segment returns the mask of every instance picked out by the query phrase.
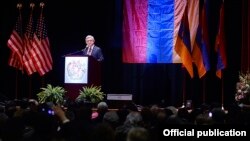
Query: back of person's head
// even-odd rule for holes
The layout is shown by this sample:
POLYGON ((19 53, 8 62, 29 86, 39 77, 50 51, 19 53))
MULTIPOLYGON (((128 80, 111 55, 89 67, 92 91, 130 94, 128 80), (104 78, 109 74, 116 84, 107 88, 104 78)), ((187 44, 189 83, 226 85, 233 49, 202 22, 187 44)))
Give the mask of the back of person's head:
POLYGON ((100 102, 99 104, 98 102, 97 109, 99 111, 105 111, 105 113, 108 109, 108 106, 106 102, 100 102))
POLYGON ((158 114, 159 110, 160 109, 158 105, 155 104, 151 106, 150 109, 150 110, 153 114, 154 115, 156 116, 158 114))
POLYGON ((169 106, 165 108, 168 109, 172 111, 173 115, 177 115, 178 109, 176 107, 172 106, 169 106))
POLYGON ((127 140, 125 141, 150 141, 150 136, 148 130, 144 128, 140 127, 134 127, 130 129, 127 135, 127 140))
POLYGON ((215 124, 224 124, 225 123, 226 115, 225 111, 224 111, 220 108, 213 108, 211 112, 212 114, 212 118, 215 124))
POLYGON ((173 125, 182 125, 187 123, 179 117, 174 115, 172 115, 166 119, 166 124, 173 125))
POLYGON ((170 109, 166 109, 165 107, 164 111, 165 109, 166 116, 167 118, 173 115, 173 113, 170 109))
POLYGON ((127 115, 127 116, 126 120, 124 124, 132 125, 136 125, 135 126, 141 123, 142 121, 142 117, 140 113, 138 112, 133 111, 131 112, 127 115))
POLYGON ((75 110, 75 120, 81 120, 90 121, 92 116, 92 109, 90 107, 86 106, 87 107, 83 106, 81 106, 76 109, 75 110))
POLYGON ((5 113, 5 109, 7 107, 4 105, 0 105, 0 113, 5 113))
POLYGON ((197 116, 203 113, 202 109, 200 107, 192 109, 192 111, 190 113, 190 121, 194 123, 196 119, 197 116))
POLYGON ((119 117, 116 111, 108 111, 110 112, 106 112, 103 117, 103 122, 106 123, 110 124, 114 129, 119 125, 119 117))
POLYGON ((125 122, 126 118, 129 113, 129 110, 125 108, 121 108, 119 109, 118 109, 117 113, 119 117, 120 122, 123 123, 125 122))
POLYGON ((187 109, 185 108, 180 108, 179 110, 178 108, 177 116, 183 119, 189 120, 190 116, 190 115, 187 109))
POLYGON ((91 137, 91 141, 115 141, 115 133, 114 129, 108 124, 106 123, 101 123, 97 125, 96 125, 92 133, 91 137))
POLYGON ((140 110, 142 111, 140 112, 144 122, 152 122, 153 119, 154 121, 154 117, 149 107, 144 107, 140 110))
POLYGON ((196 125, 212 125, 213 124, 213 120, 212 119, 209 115, 208 113, 202 113, 198 115, 197 115, 194 122, 196 125))
POLYGON ((228 108, 228 112, 226 118, 227 121, 225 121, 229 124, 243 124, 244 122, 245 116, 243 116, 244 112, 243 113, 241 107, 237 106, 239 105, 233 104, 232 106, 231 104, 228 108))
POLYGON ((126 104, 125 103, 124 108, 125 108, 129 110, 130 111, 138 111, 138 109, 135 103, 130 102, 126 104))
POLYGON ((156 118, 159 123, 162 123, 166 121, 168 117, 165 111, 166 110, 160 110, 157 115, 156 118))

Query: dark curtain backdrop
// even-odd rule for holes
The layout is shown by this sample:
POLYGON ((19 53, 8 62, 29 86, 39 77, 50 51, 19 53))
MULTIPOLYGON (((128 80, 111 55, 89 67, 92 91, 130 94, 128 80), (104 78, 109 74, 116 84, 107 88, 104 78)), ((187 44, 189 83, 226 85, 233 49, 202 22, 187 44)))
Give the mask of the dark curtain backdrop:
MULTIPOLYGON (((222 90, 224 91, 225 106, 234 103, 235 84, 238 79, 238 74, 241 62, 240 59, 242 21, 241 17, 242 13, 242 0, 225 0, 225 27, 226 35, 228 67, 224 71, 224 80, 216 78, 215 73, 216 55, 211 48, 211 54, 212 70, 208 72, 202 80, 196 77, 192 80, 180 64, 126 64, 122 63, 122 0, 115 0, 101 1, 97 0, 87 1, 71 1, 61 0, 45 1, 46 5, 45 10, 47 19, 49 36, 54 64, 53 69, 42 78, 37 73, 30 76, 23 74, 15 69, 8 66, 8 62, 10 51, 6 44, 9 37, 14 26, 16 18, 16 6, 17 0, 0 1, 0 91, 1 99, 10 99, 27 97, 32 98, 36 98, 36 93, 40 91, 40 87, 45 87, 47 83, 63 86, 64 76, 64 60, 63 55, 83 49, 85 45, 84 37, 89 34, 95 35, 96 44, 102 48, 105 58, 102 74, 102 85, 103 91, 107 94, 133 94, 133 100, 135 104, 147 105, 150 104, 159 104, 181 106, 183 101, 189 99, 193 100, 194 106, 205 103, 210 104, 221 104, 222 90)), ((209 9, 209 19, 210 41, 213 46, 217 27, 219 8, 219 2, 214 0, 210 0, 209 9)), ((24 17, 27 16, 28 7, 28 1, 24 2, 24 17)), ((38 5, 38 0, 34 2, 38 5)))
POLYGON ((242 38, 243 36, 242 40, 241 57, 241 70, 244 72, 250 71, 250 40, 249 42, 250 36, 250 6, 250 2, 247 0, 243 0, 242 5, 242 38))

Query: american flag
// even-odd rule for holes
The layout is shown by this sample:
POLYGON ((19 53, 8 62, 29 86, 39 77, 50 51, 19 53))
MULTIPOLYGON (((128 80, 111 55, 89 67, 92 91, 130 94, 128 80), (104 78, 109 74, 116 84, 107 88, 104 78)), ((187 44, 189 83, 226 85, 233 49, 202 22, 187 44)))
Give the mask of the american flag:
POLYGON ((9 65, 16 68, 20 70, 23 70, 23 62, 22 58, 23 52, 23 43, 22 36, 23 38, 22 25, 22 19, 21 10, 22 6, 19 2, 17 5, 17 7, 19 11, 15 26, 10 37, 7 42, 7 46, 11 49, 11 54, 9 60, 9 65))
POLYGON ((20 70, 22 70, 22 66, 21 62, 20 62, 17 54, 13 52, 11 52, 10 55, 9 62, 8 60, 9 65, 16 68, 20 70))
POLYGON ((49 39, 47 35, 47 30, 45 22, 45 18, 43 14, 44 3, 40 3, 41 11, 40 16, 37 23, 36 31, 34 34, 33 45, 32 43, 33 49, 31 50, 32 56, 32 60, 36 68, 36 69, 42 77, 45 73, 46 73, 52 70, 53 61, 52 58, 50 50, 50 46, 49 39))
POLYGON ((24 35, 24 48, 23 63, 25 68, 28 75, 30 75, 35 72, 36 72, 36 69, 34 64, 32 60, 31 54, 33 38, 34 32, 34 28, 33 23, 34 25, 33 15, 34 3, 31 3, 30 6, 31 7, 29 19, 26 29, 26 31, 24 35))

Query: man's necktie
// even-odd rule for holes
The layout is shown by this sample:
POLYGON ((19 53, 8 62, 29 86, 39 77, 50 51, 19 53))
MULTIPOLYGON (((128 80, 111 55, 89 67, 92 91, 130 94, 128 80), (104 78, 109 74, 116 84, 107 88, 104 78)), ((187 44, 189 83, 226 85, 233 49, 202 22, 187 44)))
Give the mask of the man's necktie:
POLYGON ((92 51, 91 47, 89 47, 87 53, 87 55, 91 55, 91 51, 92 51))

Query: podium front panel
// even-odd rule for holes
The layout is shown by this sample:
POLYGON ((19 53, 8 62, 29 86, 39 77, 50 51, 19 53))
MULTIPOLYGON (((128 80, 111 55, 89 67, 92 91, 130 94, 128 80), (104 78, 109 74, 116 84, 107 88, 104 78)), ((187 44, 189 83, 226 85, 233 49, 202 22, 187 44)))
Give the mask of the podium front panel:
POLYGON ((88 57, 84 56, 78 57, 80 56, 67 56, 66 58, 65 56, 65 61, 64 78, 64 83, 69 84, 87 84, 88 82, 88 57))
POLYGON ((75 100, 75 99, 79 94, 79 90, 83 88, 81 87, 88 86, 92 86, 90 85, 99 86, 101 85, 101 63, 97 61, 97 60, 90 56, 66 56, 65 59, 64 82, 64 86, 67 92, 67 97, 71 100, 75 100))

